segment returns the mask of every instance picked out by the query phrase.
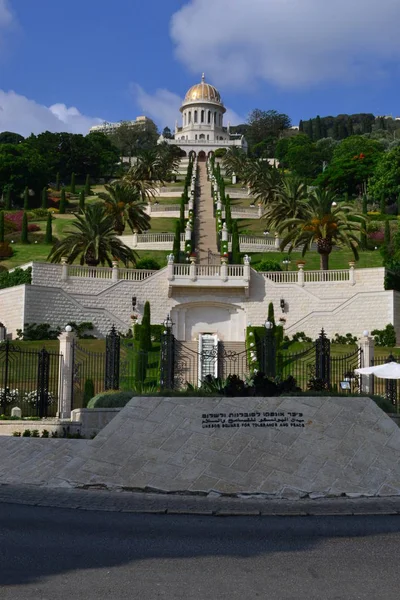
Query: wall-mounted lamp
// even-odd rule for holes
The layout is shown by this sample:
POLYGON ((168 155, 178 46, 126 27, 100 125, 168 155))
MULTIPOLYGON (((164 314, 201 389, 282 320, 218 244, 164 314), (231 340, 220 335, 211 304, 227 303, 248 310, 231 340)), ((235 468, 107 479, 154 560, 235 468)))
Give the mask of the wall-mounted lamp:
POLYGON ((285 305, 286 307, 285 301, 286 300, 282 299, 280 301, 280 306, 282 310, 282 312, 285 312, 285 305))
POLYGON ((136 297, 132 297, 132 308, 135 309, 137 303, 137 299, 136 297))

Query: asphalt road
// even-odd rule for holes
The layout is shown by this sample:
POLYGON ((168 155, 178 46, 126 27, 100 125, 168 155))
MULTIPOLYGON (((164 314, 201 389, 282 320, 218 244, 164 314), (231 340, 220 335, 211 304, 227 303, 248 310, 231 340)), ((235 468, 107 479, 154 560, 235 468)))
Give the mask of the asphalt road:
POLYGON ((400 593, 399 549, 400 545, 400 516, 349 517, 218 517, 127 514, 0 504, 0 600, 136 600, 165 599, 172 600, 215 599, 322 600, 345 599, 398 600, 400 593))

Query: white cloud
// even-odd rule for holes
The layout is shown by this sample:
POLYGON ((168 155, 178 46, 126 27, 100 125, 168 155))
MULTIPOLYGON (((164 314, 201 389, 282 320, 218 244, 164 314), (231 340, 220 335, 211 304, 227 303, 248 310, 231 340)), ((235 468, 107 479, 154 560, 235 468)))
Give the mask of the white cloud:
POLYGON ((9 7, 8 0, 0 0, 0 28, 4 28, 8 27, 11 23, 13 19, 12 14, 9 7))
MULTIPOLYGON (((175 126, 175 122, 177 119, 180 126, 182 119, 179 109, 183 101, 181 97, 177 94, 165 89, 158 89, 153 95, 148 93, 138 84, 131 84, 131 91, 137 104, 146 116, 153 118, 154 120, 162 130, 166 126, 170 127, 172 131, 175 126)), ((243 123, 245 119, 232 110, 228 108, 224 119, 225 125, 229 122, 233 125, 243 123)))
POLYGON ((354 82, 364 77, 377 78, 385 77, 388 64, 395 63, 400 59, 400 37, 397 32, 400 19, 400 2, 396 0, 338 0, 331 2, 320 0, 222 0, 213 3, 208 0, 190 0, 171 19, 171 36, 176 46, 176 54, 179 60, 195 73, 205 71, 217 85, 242 89, 246 85, 251 89, 257 81, 262 80, 284 87, 298 87, 329 81, 345 81, 354 82))
POLYGON ((0 89, 0 131, 10 131, 18 133, 24 136, 28 136, 32 133, 37 134, 47 130, 54 132, 59 132, 63 131, 86 134, 92 125, 103 123, 102 119, 94 118, 83 115, 74 107, 69 108, 64 104, 57 104, 47 107, 16 93, 12 91, 6 92, 0 89))

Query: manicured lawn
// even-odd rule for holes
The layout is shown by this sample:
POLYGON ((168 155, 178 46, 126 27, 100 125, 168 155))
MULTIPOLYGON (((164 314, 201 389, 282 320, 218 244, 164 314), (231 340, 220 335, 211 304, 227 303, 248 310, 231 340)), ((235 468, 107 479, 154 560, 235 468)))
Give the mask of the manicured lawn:
POLYGON ((138 260, 146 258, 151 258, 157 261, 162 268, 167 267, 167 257, 171 252, 167 251, 145 250, 139 250, 134 252, 136 252, 138 256, 138 260))
POLYGON ((152 217, 150 223, 150 228, 149 232, 154 233, 167 232, 172 234, 175 230, 175 224, 178 219, 169 217, 167 218, 162 217, 158 218, 159 217, 152 217))
POLYGON ((154 200, 153 205, 156 203, 161 204, 179 204, 180 206, 181 199, 179 196, 173 197, 160 197, 156 196, 154 200))
POLYGON ((235 206, 235 207, 239 206, 248 208, 250 205, 254 205, 257 206, 257 205, 256 201, 252 198, 247 196, 248 197, 238 198, 231 198, 230 200, 231 206, 235 206))
POLYGON ((183 179, 172 182, 170 182, 164 183, 163 187, 184 187, 185 180, 183 179))

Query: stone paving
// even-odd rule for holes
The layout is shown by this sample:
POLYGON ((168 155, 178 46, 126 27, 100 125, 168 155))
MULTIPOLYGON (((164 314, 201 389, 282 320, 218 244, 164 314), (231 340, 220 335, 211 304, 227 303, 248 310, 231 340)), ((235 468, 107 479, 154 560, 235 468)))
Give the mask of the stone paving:
POLYGON ((214 207, 211 191, 211 185, 207 178, 206 163, 198 162, 199 174, 199 193, 197 198, 196 207, 197 212, 196 219, 195 233, 196 237, 196 245, 199 252, 199 264, 208 264, 208 252, 210 251, 214 254, 218 253, 216 238, 216 226, 213 209, 214 207))

